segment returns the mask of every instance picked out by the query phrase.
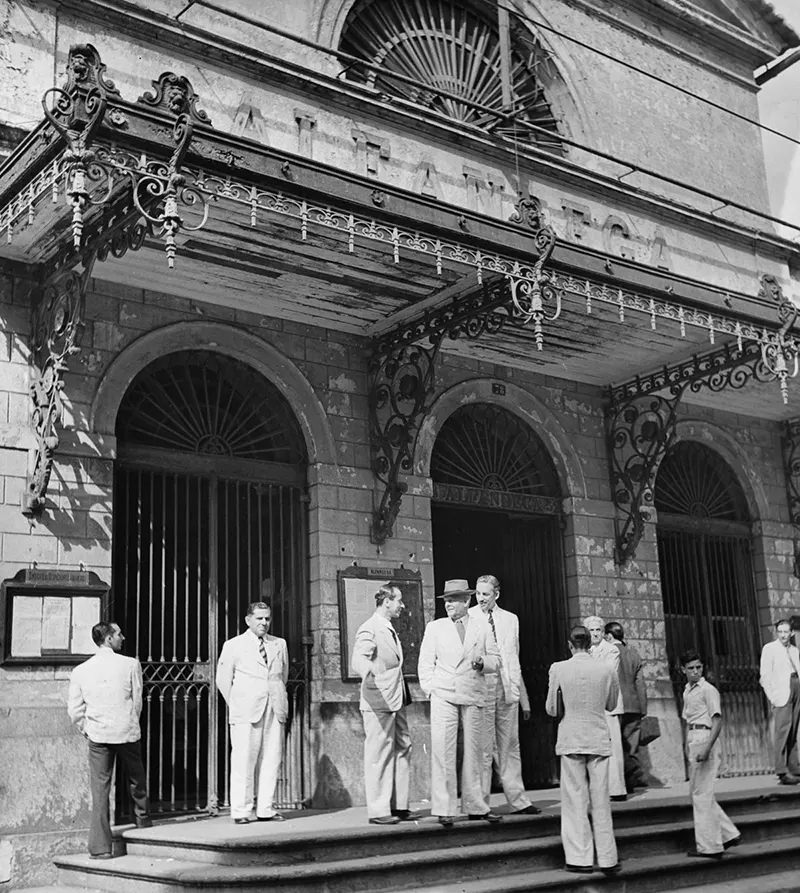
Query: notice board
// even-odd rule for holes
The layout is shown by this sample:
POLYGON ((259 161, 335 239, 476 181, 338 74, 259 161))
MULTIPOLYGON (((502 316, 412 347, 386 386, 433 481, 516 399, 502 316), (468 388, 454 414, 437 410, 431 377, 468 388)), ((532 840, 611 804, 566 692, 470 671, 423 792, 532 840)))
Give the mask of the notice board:
POLYGON ((398 568, 353 566, 338 572, 338 590, 340 622, 341 663, 343 681, 361 681, 351 664, 352 649, 356 633, 361 624, 373 614, 376 608, 374 595, 382 585, 395 585, 401 589, 405 609, 393 625, 403 647, 404 663, 404 677, 416 680, 420 645, 425 626, 424 621, 421 572, 398 568))

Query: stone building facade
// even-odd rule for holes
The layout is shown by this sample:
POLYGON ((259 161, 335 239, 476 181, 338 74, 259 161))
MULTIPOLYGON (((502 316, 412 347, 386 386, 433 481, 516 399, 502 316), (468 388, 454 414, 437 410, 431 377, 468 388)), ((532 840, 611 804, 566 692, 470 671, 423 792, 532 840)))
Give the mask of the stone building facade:
MULTIPOLYGON (((491 572, 502 578, 504 604, 520 614, 525 681, 540 703, 548 661, 562 658, 567 625, 593 612, 620 621, 645 659, 650 705, 662 734, 648 749, 650 781, 665 785, 683 777, 673 658, 688 643, 702 646, 728 699, 730 771, 769 772, 768 733, 753 663, 775 617, 797 610, 794 427, 800 401, 793 381, 796 250, 766 219, 766 190, 752 69, 799 40, 760 0, 643 3, 546 0, 514 3, 507 26, 495 4, 432 1, 415 29, 400 5, 333 0, 205 6, 84 0, 59 4, 7 2, 3 9, 2 132, 8 154, 0 179, 0 580, 35 571, 93 572, 113 588, 109 606, 146 668, 145 744, 157 810, 181 814, 225 807, 225 719, 213 695, 214 656, 252 598, 269 597, 292 654, 294 713, 281 795, 286 805, 342 806, 364 802, 357 684, 347 678, 347 574, 369 586, 399 574, 420 595, 406 633, 412 650, 444 578, 491 572), (436 47, 445 45, 485 65, 464 91, 436 47), (380 27, 423 35, 416 54, 430 64, 415 71, 380 27), (501 36, 508 34, 510 74, 505 81, 501 36), (372 7, 395 10, 379 28, 372 7)), ((64 705, 70 665, 52 655, 28 662, 13 652, 13 615, 6 613, 0 676, 0 884, 44 880, 54 853, 82 850, 89 808, 83 741, 68 724, 64 705)), ((539 705, 522 736, 527 780, 533 787, 553 782, 552 732, 539 705)), ((427 706, 414 687, 414 798, 428 796, 427 706)))

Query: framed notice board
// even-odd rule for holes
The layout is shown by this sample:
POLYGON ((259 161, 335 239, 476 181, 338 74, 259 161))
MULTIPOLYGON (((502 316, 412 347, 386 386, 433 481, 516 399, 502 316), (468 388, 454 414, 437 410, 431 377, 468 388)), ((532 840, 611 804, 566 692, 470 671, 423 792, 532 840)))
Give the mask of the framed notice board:
POLYGON ((338 571, 338 590, 340 622, 341 663, 343 681, 361 681, 351 664, 352 649, 356 633, 361 624, 374 613, 376 606, 374 596, 381 586, 390 584, 398 586, 402 593, 405 610, 393 624, 402 645, 404 658, 404 676, 408 679, 416 679, 420 645, 424 629, 424 622, 421 573, 413 570, 354 566, 338 571))
POLYGON ((27 569, 18 572, 14 578, 3 581, 0 587, 0 663, 7 665, 76 664, 97 652, 91 637, 91 627, 107 616, 109 589, 94 572, 27 569))

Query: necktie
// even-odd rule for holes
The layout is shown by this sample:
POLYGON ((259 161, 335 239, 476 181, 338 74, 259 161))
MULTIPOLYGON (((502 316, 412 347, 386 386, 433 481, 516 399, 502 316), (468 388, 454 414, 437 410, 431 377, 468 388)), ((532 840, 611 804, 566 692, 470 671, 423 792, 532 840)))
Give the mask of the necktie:
POLYGON ((498 639, 492 610, 491 608, 488 612, 488 619, 492 632, 495 642, 498 643, 498 639))
POLYGON ((463 645, 465 638, 465 631, 462 620, 460 619, 455 621, 456 628, 461 641, 463 645))
POLYGON ((264 639, 259 637, 259 653, 266 666, 267 662, 267 654, 264 639))

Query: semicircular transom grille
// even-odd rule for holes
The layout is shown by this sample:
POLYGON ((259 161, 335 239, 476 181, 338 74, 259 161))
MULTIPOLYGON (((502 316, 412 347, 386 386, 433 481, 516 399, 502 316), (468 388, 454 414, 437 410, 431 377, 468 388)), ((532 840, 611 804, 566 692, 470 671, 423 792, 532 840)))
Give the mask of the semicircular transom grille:
POLYGON ((478 403, 463 407, 453 413, 443 426, 436 440, 431 461, 431 476, 435 482, 522 495, 560 497, 560 487, 554 465, 542 442, 532 429, 507 410, 487 404, 478 403))
POLYGON ((501 48, 496 9, 492 4, 456 2, 449 0, 417 0, 411 3, 392 0, 360 0, 350 12, 342 33, 340 49, 376 65, 378 69, 360 69, 357 64, 348 69, 347 78, 361 81, 390 96, 397 96, 445 115, 451 120, 474 125, 523 142, 531 142, 542 148, 561 150, 557 123, 542 86, 543 75, 554 78, 555 69, 541 43, 512 19, 510 73, 511 106, 519 119, 542 128, 552 134, 532 131, 468 104, 472 102, 493 110, 510 110, 504 105, 501 66, 501 48), (416 81, 419 86, 393 78, 390 74, 399 74, 416 81), (426 90, 426 86, 453 94, 451 98, 426 90))
POLYGON ((156 361, 140 372, 126 392, 117 416, 117 437, 124 442, 175 451, 299 465, 306 462, 305 445, 295 417, 286 400, 273 385, 245 363, 210 351, 179 351, 156 361))
POLYGON ((725 461, 709 448, 696 442, 684 441, 671 448, 661 463, 656 477, 654 499, 657 511, 700 519, 745 522, 750 520, 745 496, 735 474, 725 461))

